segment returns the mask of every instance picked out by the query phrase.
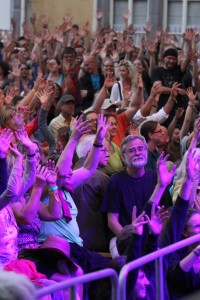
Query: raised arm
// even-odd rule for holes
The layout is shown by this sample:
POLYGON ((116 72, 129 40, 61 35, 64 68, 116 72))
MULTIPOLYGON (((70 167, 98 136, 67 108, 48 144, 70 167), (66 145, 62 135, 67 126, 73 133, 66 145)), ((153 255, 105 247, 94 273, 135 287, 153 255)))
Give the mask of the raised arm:
POLYGON ((108 98, 109 98, 108 93, 109 88, 111 88, 115 82, 115 80, 113 74, 108 74, 104 82, 104 84, 100 91, 95 99, 93 106, 93 110, 98 113, 102 112, 101 111, 101 108, 105 99, 108 98))
POLYGON ((36 159, 35 157, 37 149, 37 145, 30 140, 27 134, 24 130, 21 129, 17 131, 16 130, 15 135, 17 140, 23 147, 25 151, 26 156, 26 160, 25 169, 23 174, 22 183, 21 189, 19 194, 19 198, 25 194, 33 184, 35 182, 36 170, 36 159))
POLYGON ((15 146, 14 148, 10 147, 10 152, 14 158, 14 162, 9 178, 6 189, 0 197, 0 209, 4 208, 7 205, 11 202, 17 200, 22 187, 22 181, 21 183, 23 169, 22 166, 22 156, 15 146))
POLYGON ((4 129, 0 137, 0 195, 5 191, 7 187, 8 177, 7 165, 6 160, 6 156, 9 148, 14 136, 10 129, 4 129))
POLYGON ((131 121, 133 117, 140 107, 142 105, 143 101, 143 84, 141 74, 138 74, 138 85, 137 90, 136 92, 132 94, 130 101, 130 105, 126 111, 125 111, 128 122, 132 122, 131 121))
POLYGON ((98 166, 101 149, 103 147, 102 143, 105 137, 107 131, 110 126, 110 124, 106 124, 106 118, 101 114, 102 115, 98 115, 98 124, 96 136, 94 141, 93 146, 88 155, 87 158, 84 163, 82 168, 78 169, 77 170, 73 172, 72 179, 72 183, 73 189, 77 187, 85 181, 91 176, 93 175, 96 170, 98 166))
POLYGON ((56 166, 56 170, 57 170, 60 176, 64 176, 68 174, 70 167, 71 169, 72 164, 72 160, 74 153, 75 150, 79 140, 82 136, 84 134, 86 134, 90 132, 89 126, 90 128, 90 126, 88 121, 82 122, 82 115, 77 122, 77 123, 70 137, 70 138, 59 159, 56 166))
POLYGON ((171 169, 172 170, 168 170, 167 165, 167 157, 168 159, 169 155, 164 156, 164 152, 163 151, 159 158, 157 164, 157 174, 158 178, 157 180, 157 184, 155 187, 154 191, 149 200, 150 203, 155 203, 153 204, 157 207, 158 206, 162 196, 164 192, 167 187, 171 182, 174 176, 175 170, 176 170, 176 166, 175 163, 171 169))
POLYGON ((197 93, 194 93, 192 87, 189 87, 186 91, 186 93, 189 99, 188 107, 187 107, 183 123, 180 133, 180 139, 181 139, 186 135, 188 134, 189 129, 192 116, 193 112, 194 104, 196 99, 197 93))

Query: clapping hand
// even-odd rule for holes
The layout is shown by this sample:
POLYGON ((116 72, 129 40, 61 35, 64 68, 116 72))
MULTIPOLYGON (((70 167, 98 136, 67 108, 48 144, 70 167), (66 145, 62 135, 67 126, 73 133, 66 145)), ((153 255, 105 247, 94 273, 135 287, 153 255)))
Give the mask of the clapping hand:
POLYGON ((48 160, 46 163, 46 167, 48 170, 48 175, 46 179, 46 181, 49 186, 50 187, 54 187, 58 184, 56 184, 57 180, 57 173, 55 171, 55 162, 52 160, 48 160))
POLYGON ((41 188, 43 188, 46 182, 46 181, 50 174, 50 172, 48 168, 44 166, 38 165, 38 166, 36 170, 36 178, 35 185, 41 188))
POLYGON ((151 212, 151 220, 148 215, 145 216, 148 222, 149 229, 151 233, 155 235, 159 235, 162 229, 163 222, 169 218, 169 212, 165 210, 165 208, 164 206, 158 207, 158 209, 155 213, 155 205, 153 202, 151 212))
POLYGON ((131 226, 132 224, 132 229, 133 233, 140 235, 142 235, 143 231, 143 226, 145 223, 146 225, 148 221, 144 219, 146 218, 146 213, 144 212, 142 212, 138 217, 136 216, 137 212, 137 207, 135 206, 133 207, 132 216, 132 221, 131 226))

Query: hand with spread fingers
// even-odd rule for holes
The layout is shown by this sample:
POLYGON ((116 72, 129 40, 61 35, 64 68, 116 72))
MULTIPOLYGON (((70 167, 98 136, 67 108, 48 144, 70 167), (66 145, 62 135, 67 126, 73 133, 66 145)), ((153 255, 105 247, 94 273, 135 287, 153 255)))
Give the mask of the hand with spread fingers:
POLYGON ((146 219, 146 214, 147 213, 143 212, 137 217, 137 207, 135 206, 133 207, 132 216, 132 224, 131 222, 133 233, 140 235, 144 234, 143 233, 143 226, 145 223, 146 225, 148 221, 146 219))
POLYGON ((14 136, 13 132, 9 129, 4 129, 1 134, 0 137, 0 158, 5 158, 11 143, 13 140, 14 136))
POLYGON ((161 186, 167 187, 171 182, 174 176, 176 168, 176 167, 175 163, 170 170, 168 170, 167 165, 167 160, 169 156, 169 155, 164 156, 164 152, 162 152, 157 162, 157 168, 158 180, 158 184, 161 186))
POLYGON ((158 207, 158 209, 159 210, 155 211, 155 205, 153 202, 151 212, 151 220, 148 215, 145 216, 148 222, 148 224, 150 232, 151 233, 155 235, 159 235, 161 232, 163 224, 163 222, 169 218, 169 212, 165 210, 165 208, 164 206, 158 207))

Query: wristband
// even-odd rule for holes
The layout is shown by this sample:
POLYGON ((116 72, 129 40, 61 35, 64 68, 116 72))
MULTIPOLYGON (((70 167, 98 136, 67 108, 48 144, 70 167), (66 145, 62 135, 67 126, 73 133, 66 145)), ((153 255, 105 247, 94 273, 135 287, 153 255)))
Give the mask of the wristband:
POLYGON ((152 105, 152 107, 158 107, 158 105, 152 105))
POLYGON ((32 87, 31 92, 36 93, 36 90, 33 88, 32 87))
POLYGON ((48 192, 58 191, 56 190, 58 190, 58 186, 56 186, 48 188, 48 192))
POLYGON ((194 255, 198 257, 200 257, 200 252, 195 249, 194 248, 193 253, 194 255))
POLYGON ((96 148, 102 148, 103 146, 103 144, 99 144, 93 143, 93 146, 96 148))
POLYGON ((33 154, 27 154, 26 157, 33 157, 37 154, 35 153, 33 154))

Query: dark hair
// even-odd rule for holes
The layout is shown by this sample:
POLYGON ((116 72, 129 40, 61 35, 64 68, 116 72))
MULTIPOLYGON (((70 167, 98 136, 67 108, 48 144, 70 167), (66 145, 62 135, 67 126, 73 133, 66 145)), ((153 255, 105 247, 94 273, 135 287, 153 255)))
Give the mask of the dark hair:
POLYGON ((49 62, 51 60, 55 60, 58 65, 61 65, 61 63, 60 59, 56 56, 51 58, 50 57, 49 62))
POLYGON ((109 114, 104 114, 104 116, 106 119, 107 122, 109 118, 112 117, 117 121, 117 117, 115 115, 109 114))
POLYGON ((189 208, 188 211, 186 219, 185 224, 184 230, 187 230, 187 224, 189 220, 190 220, 193 215, 198 214, 200 215, 200 213, 197 209, 193 208, 189 208))
POLYGON ((57 137, 61 139, 64 145, 66 145, 68 143, 70 134, 71 134, 70 128, 69 126, 65 126, 60 128, 57 130, 57 137))
POLYGON ((1 68, 3 72, 3 76, 6 77, 8 76, 10 68, 8 63, 4 61, 0 61, 0 68, 1 68))
POLYGON ((73 49, 75 48, 69 47, 65 47, 62 52, 61 56, 61 60, 63 60, 64 55, 67 54, 73 54, 76 58, 77 55, 75 50, 73 49))
POLYGON ((79 30, 79 26, 77 24, 73 24, 72 29, 76 29, 79 30))
POLYGON ((96 113, 97 114, 95 111, 91 110, 92 111, 89 111, 85 113, 83 113, 83 119, 81 120, 86 121, 87 116, 92 113, 96 113))
POLYGON ((59 90, 59 95, 57 100, 56 98, 57 102, 62 96, 62 88, 58 83, 54 82, 54 83, 59 90))
POLYGON ((150 138, 149 137, 149 133, 153 133, 155 130, 158 124, 158 122, 154 121, 148 121, 143 124, 142 125, 140 129, 140 134, 144 137, 147 142, 148 142, 150 138))

